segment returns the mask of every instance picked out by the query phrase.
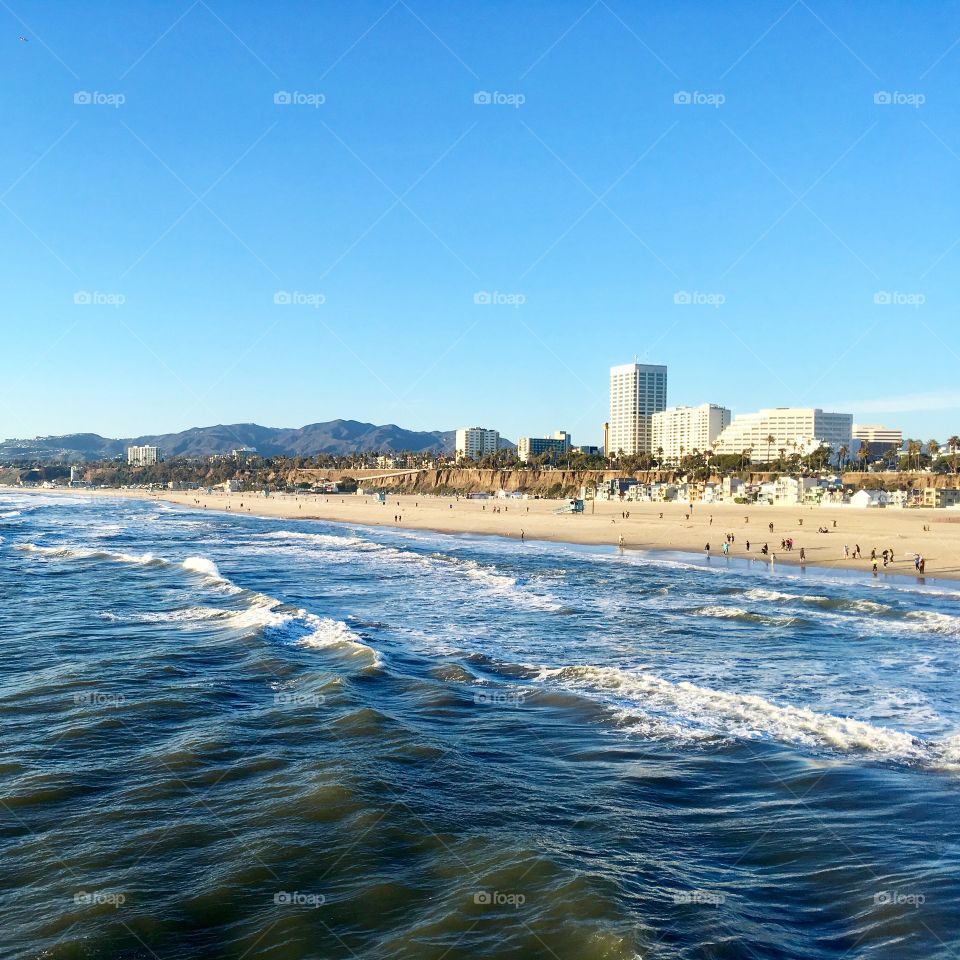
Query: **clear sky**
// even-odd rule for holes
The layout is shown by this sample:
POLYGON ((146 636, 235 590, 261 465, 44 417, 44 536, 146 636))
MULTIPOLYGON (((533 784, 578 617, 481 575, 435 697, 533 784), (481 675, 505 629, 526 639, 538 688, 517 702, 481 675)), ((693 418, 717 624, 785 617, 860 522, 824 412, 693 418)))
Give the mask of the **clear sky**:
POLYGON ((90 431, 119 437, 241 420, 286 427, 341 417, 429 430, 481 423, 512 437, 569 429, 577 442, 598 443, 608 409, 608 366, 637 358, 669 365, 669 403, 721 402, 737 412, 776 405, 818 405, 941 440, 960 431, 960 214, 960 8, 945 2, 628 3, 623 0, 454 3, 421 0, 279 3, 210 0, 102 2, 11 0, 0 7, 5 134, 0 169, 4 289, 0 335, 0 437, 90 431))

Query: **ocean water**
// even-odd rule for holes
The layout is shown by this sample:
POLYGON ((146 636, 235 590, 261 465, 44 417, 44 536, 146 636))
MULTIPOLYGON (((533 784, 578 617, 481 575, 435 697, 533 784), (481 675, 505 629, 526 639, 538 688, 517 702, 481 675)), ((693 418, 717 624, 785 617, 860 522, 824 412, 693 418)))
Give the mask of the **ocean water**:
POLYGON ((941 958, 960 954, 960 587, 784 571, 566 546, 195 512, 160 503, 0 493, 0 877, 0 956, 31 958, 426 958, 605 958, 941 958))

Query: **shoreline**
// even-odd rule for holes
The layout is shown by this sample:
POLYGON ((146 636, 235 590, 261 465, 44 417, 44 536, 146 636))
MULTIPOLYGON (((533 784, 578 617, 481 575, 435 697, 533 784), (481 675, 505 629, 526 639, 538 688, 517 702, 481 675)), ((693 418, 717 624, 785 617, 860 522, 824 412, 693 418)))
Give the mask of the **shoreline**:
POLYGON ((0 493, 42 494, 161 501, 188 508, 272 519, 315 520, 336 523, 426 530, 443 534, 468 534, 522 540, 617 548, 623 536, 623 550, 675 554, 706 569, 717 569, 716 562, 747 560, 752 571, 760 564, 769 572, 785 568, 792 572, 819 570, 860 574, 865 580, 889 579, 918 584, 960 580, 960 523, 939 520, 934 510, 923 511, 723 504, 678 504, 587 502, 585 514, 559 514, 566 500, 474 500, 447 496, 404 494, 390 496, 384 505, 358 495, 272 494, 267 498, 259 494, 186 491, 149 492, 140 490, 0 487, 0 493), (894 561, 886 568, 879 559, 877 575, 873 576, 870 550, 893 549, 894 561), (914 572, 914 550, 928 561, 925 576, 914 572), (852 552, 859 543, 863 559, 843 558, 844 543, 852 552), (727 557, 721 548, 728 533, 735 537, 727 557), (794 551, 783 551, 780 541, 793 537, 794 551), (773 561, 759 551, 766 542, 773 561), (801 546, 806 549, 806 562, 798 560, 801 546))

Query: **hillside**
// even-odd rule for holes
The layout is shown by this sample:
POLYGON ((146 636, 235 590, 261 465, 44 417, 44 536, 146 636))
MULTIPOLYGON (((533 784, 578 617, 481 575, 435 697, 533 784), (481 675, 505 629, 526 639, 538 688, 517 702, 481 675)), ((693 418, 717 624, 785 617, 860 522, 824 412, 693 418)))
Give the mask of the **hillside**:
POLYGON ((0 463, 21 460, 54 460, 74 462, 112 458, 123 454, 127 446, 148 444, 158 447, 164 456, 205 456, 228 453, 235 448, 251 447, 264 456, 310 456, 321 453, 338 454, 378 451, 450 452, 454 443, 454 431, 410 431, 393 424, 380 425, 340 419, 296 428, 274 428, 253 424, 220 425, 191 428, 182 432, 117 439, 107 438, 91 433, 3 441, 0 445, 0 463))

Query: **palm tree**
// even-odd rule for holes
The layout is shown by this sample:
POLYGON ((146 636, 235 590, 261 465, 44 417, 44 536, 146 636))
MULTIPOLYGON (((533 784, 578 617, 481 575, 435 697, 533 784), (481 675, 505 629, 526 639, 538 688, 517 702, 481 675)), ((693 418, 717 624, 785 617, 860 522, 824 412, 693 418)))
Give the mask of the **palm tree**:
POLYGON ((768 467, 770 462, 770 453, 772 446, 776 441, 776 438, 771 434, 767 436, 765 441, 767 445, 768 449, 767 461, 768 467))
POLYGON ((857 452, 857 456, 861 463, 860 467, 862 472, 866 471, 867 464, 870 454, 869 443, 865 441, 862 442, 857 452))
POLYGON ((940 450, 940 444, 934 439, 927 440, 927 449, 930 460, 931 470, 933 466, 933 462, 936 458, 940 450))
POLYGON ((947 440, 949 450, 952 455, 952 465, 955 473, 958 473, 958 454, 960 454, 960 436, 954 435, 947 440))
POLYGON ((842 444, 837 451, 837 458, 838 468, 841 473, 843 472, 843 466, 849 453, 848 447, 842 444))

